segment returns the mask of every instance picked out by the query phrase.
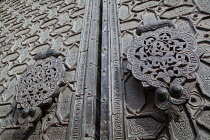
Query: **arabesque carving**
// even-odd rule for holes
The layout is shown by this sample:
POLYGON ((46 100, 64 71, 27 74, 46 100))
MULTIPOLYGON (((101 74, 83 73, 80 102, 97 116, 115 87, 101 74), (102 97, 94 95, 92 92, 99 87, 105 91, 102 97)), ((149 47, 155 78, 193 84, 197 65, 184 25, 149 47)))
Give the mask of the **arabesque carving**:
POLYGON ((186 77, 184 78, 191 79, 195 77, 192 77, 194 73, 198 68, 199 64, 199 58, 195 52, 196 48, 196 42, 194 38, 187 34, 179 33, 173 29, 162 28, 152 32, 146 33, 136 40, 134 40, 133 44, 129 48, 127 52, 127 58, 129 62, 128 67, 132 72, 133 76, 139 80, 145 82, 154 87, 169 87, 170 83, 177 78, 186 77))
POLYGON ((17 91, 16 100, 21 107, 24 108, 30 108, 36 106, 36 107, 41 106, 44 102, 50 98, 55 97, 58 92, 59 85, 62 81, 62 78, 64 74, 64 70, 62 64, 59 60, 54 57, 50 57, 42 60, 38 60, 35 64, 28 68, 24 74, 23 74, 21 79, 18 85, 17 91))
POLYGON ((60 58, 56 58, 62 53, 57 52, 54 50, 48 50, 48 51, 37 54, 35 58, 41 57, 39 58, 41 59, 35 59, 37 60, 33 65, 29 66, 25 72, 23 74, 18 84, 16 90, 17 94, 16 92, 15 102, 13 107, 15 111, 13 112, 17 114, 17 110, 19 110, 19 117, 13 119, 17 119, 16 124, 20 125, 25 133, 26 132, 30 129, 28 128, 34 125, 32 124, 37 122, 41 119, 43 112, 50 108, 55 101, 54 100, 58 95, 60 86, 64 85, 63 78, 65 70, 61 61, 60 58))
MULTIPOLYGON (((150 86, 156 88, 155 97, 155 103, 158 108, 162 110, 171 118, 178 120, 180 116, 182 110, 180 105, 186 103, 190 96, 188 90, 182 87, 182 85, 186 80, 190 80, 195 79, 195 73, 199 66, 199 57, 196 53, 197 48, 197 44, 195 40, 191 35, 184 33, 179 33, 178 30, 168 27, 163 27, 168 25, 166 24, 160 24, 160 26, 154 24, 155 29, 147 27, 149 26, 138 28, 137 33, 141 35, 138 39, 134 40, 130 47, 128 48, 127 53, 128 64, 127 68, 131 71, 134 77, 142 82, 144 87, 150 86), (141 28, 143 30, 140 32, 146 32, 144 34, 139 33, 141 28), (147 32, 145 30, 151 31, 152 32, 147 32)), ((156 23, 162 23, 161 21, 156 23)))

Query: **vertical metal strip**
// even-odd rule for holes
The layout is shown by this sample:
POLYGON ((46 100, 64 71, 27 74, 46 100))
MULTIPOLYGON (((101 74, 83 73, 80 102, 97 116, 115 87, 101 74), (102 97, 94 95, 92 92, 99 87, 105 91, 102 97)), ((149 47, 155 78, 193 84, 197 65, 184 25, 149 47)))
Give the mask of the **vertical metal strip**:
POLYGON ((84 96, 85 92, 84 89, 86 70, 87 53, 89 38, 91 21, 92 17, 92 0, 87 0, 86 2, 85 15, 83 23, 83 27, 84 27, 82 31, 81 40, 79 51, 78 61, 77 68, 77 75, 76 80, 77 78, 76 91, 74 95, 73 94, 73 99, 71 105, 71 112, 69 119, 69 124, 67 139, 81 139, 82 130, 83 110, 84 106, 83 105, 84 96))
POLYGON ((92 11, 92 16, 90 30, 90 34, 87 57, 87 63, 85 85, 84 105, 83 124, 83 128, 82 139, 98 139, 99 134, 97 134, 97 127, 96 120, 101 118, 97 115, 97 110, 100 109, 100 106, 97 100, 98 100, 98 75, 101 75, 98 71, 99 65, 99 50, 100 52, 99 43, 99 34, 100 14, 100 0, 92 0, 93 4, 92 11))
POLYGON ((101 116, 100 129, 100 138, 103 140, 105 140, 109 138, 109 77, 108 72, 109 66, 108 68, 109 62, 108 63, 109 58, 109 37, 108 39, 109 32, 109 28, 108 21, 109 23, 108 16, 108 6, 109 4, 107 0, 103 0, 102 7, 102 31, 101 56, 101 116))
POLYGON ((109 63, 108 61, 109 57, 109 25, 108 13, 109 15, 108 8, 109 4, 108 0, 103 0, 102 7, 102 29, 101 27, 102 32, 101 55, 101 111, 100 134, 100 138, 103 140, 105 140, 109 138, 109 122, 110 124, 109 117, 109 78, 108 72, 109 73, 108 67, 109 63))
POLYGON ((121 140, 125 139, 124 122, 124 118, 123 113, 124 115, 123 102, 122 83, 121 77, 122 75, 121 71, 120 58, 120 52, 119 35, 118 24, 117 11, 116 1, 110 0, 109 10, 110 30, 110 36, 109 34, 110 40, 110 47, 109 66, 110 71, 109 76, 109 81, 110 85, 109 87, 110 89, 109 94, 110 92, 109 100, 111 103, 109 104, 110 112, 110 118, 111 122, 109 126, 109 131, 113 133, 109 135, 109 139, 121 139, 121 140))

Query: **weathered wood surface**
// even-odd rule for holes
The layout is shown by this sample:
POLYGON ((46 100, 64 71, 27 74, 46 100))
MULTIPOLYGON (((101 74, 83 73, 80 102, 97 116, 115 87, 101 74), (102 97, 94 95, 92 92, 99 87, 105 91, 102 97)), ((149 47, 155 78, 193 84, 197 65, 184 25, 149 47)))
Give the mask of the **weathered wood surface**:
MULTIPOLYGON (((128 139, 132 140, 145 139, 173 139, 180 140, 197 139, 208 140, 210 137, 210 115, 209 73, 210 69, 210 23, 209 11, 210 3, 208 0, 57 0, 0 0, 0 7, 0 123, 0 139, 5 140, 33 139, 38 140, 42 139, 46 140, 53 139, 57 140, 72 139, 128 139), (196 53, 199 58, 200 65, 193 78, 181 81, 183 87, 189 91, 189 99, 182 107, 179 121, 172 120, 168 123, 166 115, 155 104, 155 90, 145 81, 141 82, 133 76, 126 56, 128 48, 132 43, 134 39, 141 39, 141 35, 148 34, 152 34, 156 29, 156 25, 151 30, 149 26, 142 28, 142 26, 149 25, 160 24, 162 20, 167 21, 167 26, 172 24, 174 29, 179 33, 187 34, 196 40, 196 53), (14 102, 17 90, 17 85, 24 72, 37 61, 49 56, 43 53, 50 49, 53 49, 61 53, 58 57, 65 70, 65 74, 59 87, 59 94, 53 98, 53 105, 44 112, 39 121, 29 126, 29 132, 23 133, 19 124, 14 124, 14 118, 18 118, 19 112, 14 113, 16 107, 14 102), (135 30, 139 27, 141 34, 137 35, 135 30), (36 55, 42 53, 40 57, 36 55)), ((168 81, 169 86, 173 81, 168 81)), ((160 27, 164 28, 165 24, 160 27)))
POLYGON ((94 124, 99 123, 99 115, 97 115, 100 109, 98 94, 98 89, 99 65, 98 58, 99 44, 100 1, 96 0, 61 0, 57 1, 45 0, 37 0, 33 1, 29 0, 2 0, 0 4, 0 56, 1 60, 0 65, 1 70, 0 87, 1 96, 0 105, 1 114, 0 122, 1 126, 0 133, 0 139, 5 140, 30 139, 34 139, 38 140, 43 139, 61 140, 68 139, 94 139, 99 137, 99 127, 94 124), (23 135, 18 124, 14 126, 11 120, 14 118, 10 104, 13 103, 17 91, 15 88, 19 81, 24 71, 31 65, 35 64, 35 59, 38 61, 45 58, 45 54, 40 55, 34 59, 38 53, 43 53, 51 48, 63 54, 59 58, 65 70, 65 74, 63 78, 64 85, 59 90, 59 94, 53 101, 54 103, 48 112, 43 112, 40 121, 36 123, 34 127, 30 127, 30 131, 23 135))

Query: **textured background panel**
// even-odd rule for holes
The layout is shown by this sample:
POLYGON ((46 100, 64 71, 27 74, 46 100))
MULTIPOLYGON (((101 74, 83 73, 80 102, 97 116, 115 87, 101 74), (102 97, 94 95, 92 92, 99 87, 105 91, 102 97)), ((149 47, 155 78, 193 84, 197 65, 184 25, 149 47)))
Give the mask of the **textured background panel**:
POLYGON ((78 139, 85 136, 85 131, 82 127, 89 125, 90 137, 95 137, 95 129, 96 113, 95 111, 91 112, 91 117, 86 121, 83 113, 84 107, 87 111, 91 109, 96 110, 97 82, 98 68, 98 41, 99 35, 98 31, 99 25, 99 13, 100 1, 70 0, 2 0, 0 3, 0 59, 1 57, 0 66, 0 106, 2 112, 0 117, 1 125, 1 139, 21 139, 22 137, 30 139, 64 139, 73 137, 78 139), (56 105, 51 108, 51 111, 45 114, 42 119, 33 130, 25 135, 17 128, 10 125, 11 111, 12 109, 10 105, 13 100, 15 94, 15 87, 21 76, 26 69, 35 62, 34 56, 49 49, 53 49, 60 52, 65 55, 61 59, 66 71, 64 78, 65 84, 67 85, 60 90, 60 94, 57 100, 56 105), (89 74, 88 75, 95 80, 93 84, 88 86, 88 88, 93 88, 90 98, 92 99, 88 105, 83 103, 86 99, 85 90, 86 68, 87 62, 94 64, 95 67, 93 75, 89 74), (95 37, 89 41, 89 34, 93 34, 95 37), (95 30, 91 29, 91 23, 95 30), (12 135, 18 133, 15 137, 12 135), (77 110, 77 108, 81 108, 81 110, 77 110))

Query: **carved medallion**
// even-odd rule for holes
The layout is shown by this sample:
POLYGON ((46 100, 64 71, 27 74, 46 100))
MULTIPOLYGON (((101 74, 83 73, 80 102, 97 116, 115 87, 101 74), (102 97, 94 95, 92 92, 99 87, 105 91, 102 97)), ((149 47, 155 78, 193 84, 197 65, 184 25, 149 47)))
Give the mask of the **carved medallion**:
POLYGON ((64 71, 62 63, 57 59, 54 57, 50 57, 45 59, 36 61, 35 64, 28 68, 22 76, 17 88, 16 100, 21 107, 24 108, 30 108, 35 106, 39 106, 49 98, 55 96, 58 92, 59 84, 61 83, 63 75, 64 75, 64 71))
POLYGON ((136 40, 134 40, 132 45, 128 49, 127 54, 127 58, 129 62, 128 67, 132 72, 133 76, 137 79, 154 87, 169 87, 171 83, 175 80, 182 78, 190 79, 194 78, 193 73, 198 69, 199 63, 199 58, 195 52, 196 48, 196 42, 194 38, 187 34, 179 33, 174 29, 167 28, 162 28, 155 31, 145 33, 136 40))
POLYGON ((183 87, 182 86, 185 81, 195 79, 195 73, 199 66, 199 57, 196 53, 197 48, 197 44, 194 38, 190 35, 185 33, 181 33, 177 30, 171 27, 173 26, 164 27, 173 24, 171 22, 163 21, 159 21, 159 22, 149 25, 138 27, 136 33, 141 36, 133 42, 127 51, 127 56, 128 62, 127 69, 131 70, 133 76, 137 79, 141 81, 144 87, 148 87, 150 86, 155 88, 155 103, 157 107, 166 113, 170 121, 173 117, 173 120, 179 121, 181 114, 182 110, 183 110, 181 105, 186 103, 189 99, 190 95, 188 90, 183 87))
POLYGON ((59 57, 62 54, 54 50, 48 50, 45 52, 40 53, 35 56, 35 58, 36 62, 31 66, 29 66, 25 72, 23 74, 17 86, 16 91, 17 91, 16 96, 16 102, 13 103, 13 114, 19 117, 13 117, 13 122, 21 127, 24 133, 28 132, 29 128, 36 124, 47 111, 55 103, 55 99, 58 95, 59 91, 59 88, 64 85, 65 85, 63 81, 64 72, 64 68, 62 63, 59 57))

